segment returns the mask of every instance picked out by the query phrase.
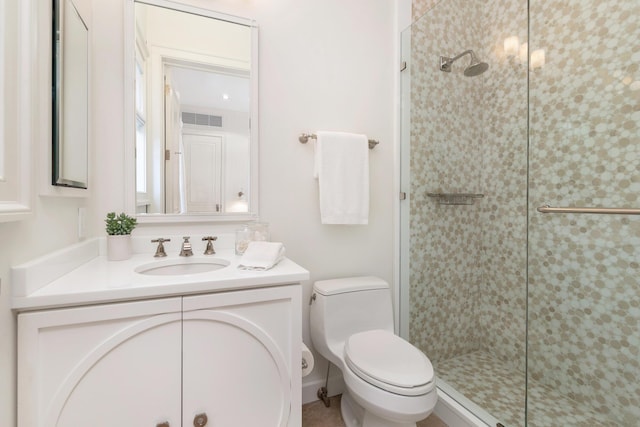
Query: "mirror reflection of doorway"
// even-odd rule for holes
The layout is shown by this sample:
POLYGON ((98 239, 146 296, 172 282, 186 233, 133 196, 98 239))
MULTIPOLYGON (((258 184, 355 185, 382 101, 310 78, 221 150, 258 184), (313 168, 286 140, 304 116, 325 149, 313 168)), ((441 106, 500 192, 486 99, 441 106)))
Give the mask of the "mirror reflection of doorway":
POLYGON ((251 100, 251 92, 255 89, 253 47, 255 36, 251 21, 228 19, 222 15, 205 10, 168 8, 164 1, 135 2, 136 102, 136 212, 142 214, 196 214, 200 216, 233 213, 249 213, 249 200, 257 200, 252 194, 256 186, 250 170, 256 167, 257 136, 251 133, 251 114, 257 113, 256 106, 251 100), (208 152, 205 156, 220 158, 220 164, 204 164, 200 162, 185 162, 183 136, 187 131, 222 136, 221 150, 208 152), (190 205, 186 202, 189 197, 187 181, 189 175, 193 179, 213 174, 214 183, 209 182, 205 193, 216 195, 216 199, 190 205), (187 169, 197 165, 203 169, 192 173, 187 169), (199 211, 209 205, 210 211, 199 211))
POLYGON ((222 193, 222 164, 223 140, 221 136, 201 134, 185 134, 183 138, 184 146, 184 190, 180 193, 185 195, 186 212, 223 212, 222 193))
POLYGON ((164 161, 164 194, 165 214, 227 212, 226 205, 234 202, 233 197, 247 187, 245 181, 248 173, 235 158, 237 153, 248 150, 249 135, 245 132, 248 107, 247 77, 216 68, 213 72, 199 64, 192 64, 181 61, 177 63, 164 62, 164 161), (227 153, 227 144, 233 145, 227 153), (229 168, 224 167, 230 162, 229 168))
POLYGON ((182 126, 180 100, 180 96, 173 86, 171 69, 166 69, 164 80, 165 85, 164 98, 164 113, 165 117, 164 124, 165 146, 165 213, 182 213, 186 206, 184 199, 184 192, 179 191, 184 185, 183 173, 184 169, 182 166, 184 150, 182 136, 182 126))
MULTIPOLYGON (((223 171, 224 135, 205 129, 184 129, 185 119, 187 124, 196 120, 189 120, 189 113, 183 114, 181 110, 179 93, 175 91, 170 82, 170 72, 165 77, 165 173, 165 212, 174 214, 182 213, 224 212, 223 191, 223 171)), ((201 115, 206 117, 211 122, 211 118, 217 118, 221 120, 221 116, 213 116, 201 115)))

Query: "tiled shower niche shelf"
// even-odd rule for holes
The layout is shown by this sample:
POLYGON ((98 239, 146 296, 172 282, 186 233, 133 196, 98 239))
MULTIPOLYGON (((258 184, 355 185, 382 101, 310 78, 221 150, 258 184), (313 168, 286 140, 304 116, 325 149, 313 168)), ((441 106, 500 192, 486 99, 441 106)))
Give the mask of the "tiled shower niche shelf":
POLYGON ((445 205, 473 205, 476 199, 483 198, 485 194, 463 193, 427 193, 427 197, 432 197, 437 199, 438 204, 445 205))

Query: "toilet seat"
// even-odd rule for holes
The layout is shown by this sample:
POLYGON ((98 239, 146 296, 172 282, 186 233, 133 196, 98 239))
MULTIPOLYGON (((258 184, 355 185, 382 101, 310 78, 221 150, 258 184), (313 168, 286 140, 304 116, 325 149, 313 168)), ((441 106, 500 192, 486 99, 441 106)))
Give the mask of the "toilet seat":
POLYGON ((403 339, 386 330, 370 330, 352 335, 348 338, 345 347, 345 361, 348 367, 360 378, 370 384, 393 393, 408 396, 415 396, 425 394, 435 389, 434 374, 432 365, 428 358, 418 349, 403 339))

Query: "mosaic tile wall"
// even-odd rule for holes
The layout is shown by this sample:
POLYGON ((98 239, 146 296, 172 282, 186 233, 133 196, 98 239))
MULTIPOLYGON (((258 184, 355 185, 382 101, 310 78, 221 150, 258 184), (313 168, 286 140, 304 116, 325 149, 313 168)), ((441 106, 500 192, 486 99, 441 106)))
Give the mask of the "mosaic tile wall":
POLYGON ((526 1, 514 1, 505 7, 499 0, 476 2, 465 0, 445 0, 439 2, 412 25, 411 176, 411 339, 435 362, 482 348, 525 374, 526 241, 526 67, 503 54, 503 39, 510 35, 526 36, 526 1), (465 78, 463 71, 469 60, 467 56, 456 62, 451 73, 442 73, 438 67, 440 55, 453 56, 468 49, 474 50, 491 67, 484 75, 465 78), (432 198, 426 197, 426 192, 469 193, 485 194, 474 206, 440 205, 432 198), (491 29, 481 25, 486 19, 495 24, 491 29))
MULTIPOLYGON (((627 426, 636 425, 640 415, 640 217, 554 215, 543 216, 533 209, 544 203, 560 206, 640 206, 640 141, 638 136, 640 85, 639 2, 531 0, 531 50, 545 48, 546 66, 531 71, 531 102, 529 312, 529 368, 531 379, 627 426)), ((513 34, 527 41, 527 1, 414 0, 412 33, 411 190, 411 340, 437 362, 480 349, 522 373, 525 361, 526 273, 527 64, 503 54, 502 41, 513 34), (473 48, 491 67, 482 77, 462 77, 465 59, 455 64, 451 75, 438 71, 438 56, 458 53, 473 48), (425 194, 438 191, 484 193, 486 197, 472 206, 439 206, 425 194)), ((531 394, 529 420, 536 417, 539 394, 531 394)))
POLYGON ((640 216, 627 216, 538 214, 534 209, 539 205, 569 206, 640 207, 640 35, 640 1, 590 1, 531 0, 531 49, 545 49, 545 66, 532 71, 530 78, 531 113, 530 244, 530 278, 529 369, 531 378, 551 386, 567 396, 617 420, 619 426, 637 426, 640 419, 640 216))
POLYGON ((525 43, 527 36, 527 0, 484 0, 480 20, 483 24, 483 45, 486 51, 484 58, 490 65, 483 82, 482 90, 483 98, 481 107, 484 111, 482 140, 483 152, 481 168, 483 188, 488 197, 481 201, 482 256, 480 266, 482 277, 479 308, 476 314, 482 337, 480 348, 524 376, 526 359, 526 271, 527 225, 526 221, 527 195, 527 73, 526 64, 521 63, 517 57, 504 55, 504 39, 515 35, 525 43))
POLYGON ((435 362, 477 349, 480 345, 477 321, 470 313, 476 313, 480 288, 481 238, 480 217, 483 201, 471 206, 451 206, 439 205, 434 198, 428 197, 426 193, 483 193, 480 164, 483 153, 482 136, 483 108, 478 108, 482 100, 482 77, 473 79, 462 76, 462 71, 468 62, 466 57, 455 63, 451 74, 439 71, 439 55, 453 56, 467 49, 478 49, 480 33, 479 22, 471 18, 477 13, 461 14, 457 12, 476 3, 463 0, 446 0, 430 10, 429 14, 412 25, 411 84, 411 198, 410 231, 411 235, 410 284, 410 340, 425 352, 435 362))
POLYGON ((412 0, 412 16, 416 19, 423 16, 426 13, 438 3, 443 0, 412 0))

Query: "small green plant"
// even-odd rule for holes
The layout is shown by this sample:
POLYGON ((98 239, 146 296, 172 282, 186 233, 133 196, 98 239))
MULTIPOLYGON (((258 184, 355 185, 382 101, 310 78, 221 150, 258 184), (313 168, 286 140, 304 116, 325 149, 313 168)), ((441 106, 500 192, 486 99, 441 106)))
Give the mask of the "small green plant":
POLYGON ((125 214, 126 213, 121 213, 116 216, 115 212, 108 213, 105 221, 106 225, 106 231, 108 235, 126 235, 131 234, 132 230, 136 227, 137 223, 136 219, 125 214))

